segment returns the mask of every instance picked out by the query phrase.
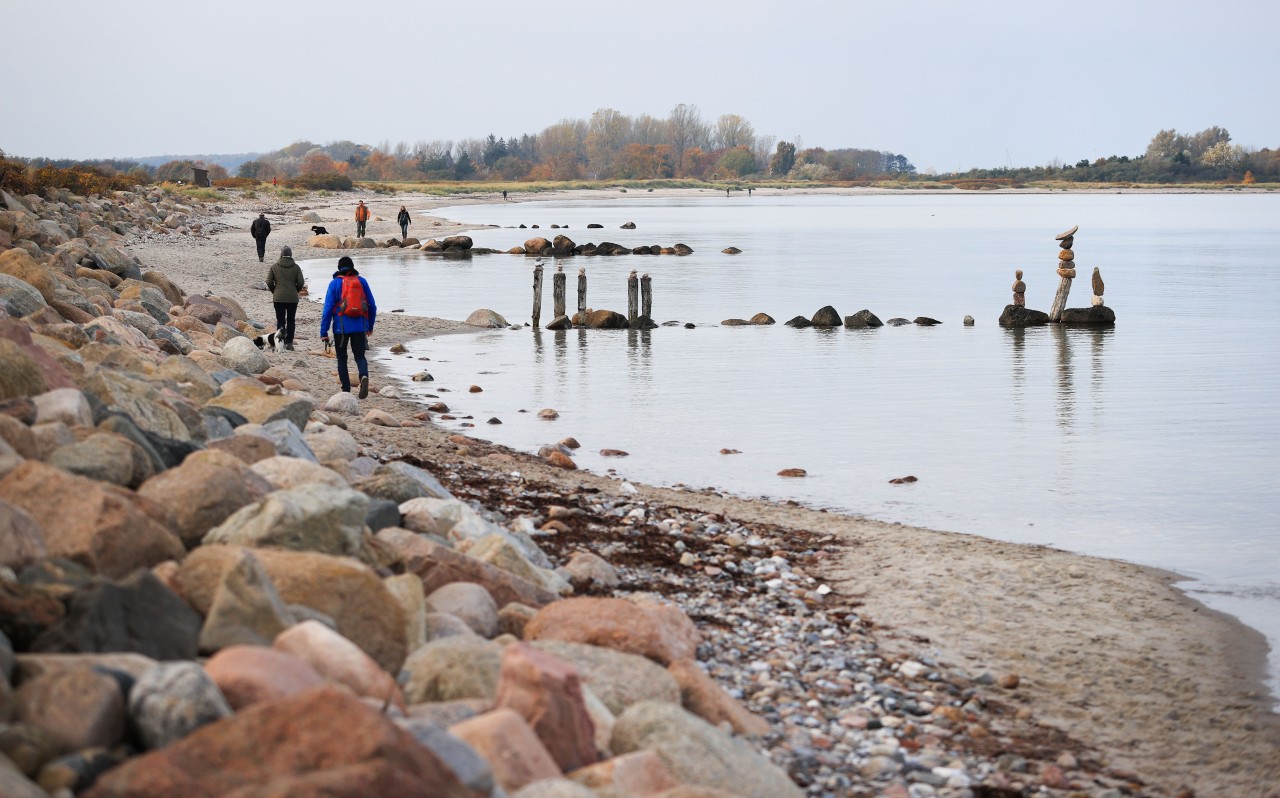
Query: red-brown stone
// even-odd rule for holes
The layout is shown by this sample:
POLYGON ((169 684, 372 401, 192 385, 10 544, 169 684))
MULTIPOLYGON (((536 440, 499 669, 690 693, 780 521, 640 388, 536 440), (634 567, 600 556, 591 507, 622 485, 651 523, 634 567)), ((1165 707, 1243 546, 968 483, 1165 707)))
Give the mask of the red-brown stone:
POLYGON ((624 599, 584 597, 566 599, 544 607, 525 627, 525 640, 542 639, 584 643, 642 655, 665 665, 679 660, 695 658, 700 636, 692 621, 678 608, 672 605, 654 603, 643 605, 624 599))
POLYGON ((563 772, 595 763, 599 758, 594 741, 595 729, 586 706, 579 674, 575 668, 550 654, 523 643, 508 645, 504 651, 495 707, 513 709, 526 719, 563 772))
POLYGON ((409 734, 343 688, 328 685, 275 701, 259 703, 230 717, 208 725, 172 745, 131 760, 101 777, 86 798, 222 798, 366 798, 370 796, 395 796, 402 798, 486 798, 479 792, 464 786, 447 766, 409 734))

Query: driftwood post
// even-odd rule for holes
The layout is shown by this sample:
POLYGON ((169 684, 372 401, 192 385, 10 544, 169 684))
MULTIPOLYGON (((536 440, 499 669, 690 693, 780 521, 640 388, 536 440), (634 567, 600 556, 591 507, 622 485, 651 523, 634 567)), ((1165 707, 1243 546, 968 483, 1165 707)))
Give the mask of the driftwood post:
POLYGON ((639 306, 639 285, 636 271, 632 270, 629 275, 627 283, 628 303, 628 322, 634 324, 638 316, 639 306))
POLYGON ((652 319, 652 303, 651 278, 649 274, 645 272, 640 279, 641 301, 641 312, 644 317, 652 319))
POLYGON ((1078 225, 1054 237, 1060 244, 1058 276, 1060 276, 1060 283, 1054 298, 1048 315, 1050 322, 1060 322, 1063 311, 1065 309, 1072 282, 1075 276, 1074 259, 1074 253, 1072 249, 1074 234, 1078 229, 1078 225))
POLYGON ((534 269, 533 292, 532 324, 535 328, 539 326, 542 294, 543 272, 543 268, 541 264, 537 264, 534 269))
POLYGON ((563 271, 563 265, 558 265, 556 271, 553 276, 553 319, 557 319, 565 315, 566 285, 566 276, 563 271))
POLYGON ((579 313, 585 312, 587 308, 587 279, 584 267, 580 267, 577 280, 577 309, 579 313))

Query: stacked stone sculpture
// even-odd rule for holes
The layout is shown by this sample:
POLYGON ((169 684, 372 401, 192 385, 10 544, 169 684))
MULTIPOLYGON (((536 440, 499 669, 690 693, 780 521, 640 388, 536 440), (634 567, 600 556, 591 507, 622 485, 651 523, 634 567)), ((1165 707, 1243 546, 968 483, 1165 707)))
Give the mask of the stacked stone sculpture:
POLYGON ((1015 270, 1015 281, 1012 286, 1013 298, 1012 303, 1006 306, 998 321, 1001 327, 1016 328, 1022 328, 1047 324, 1050 316, 1042 311, 1027 308, 1025 298, 1026 284, 1023 280, 1023 270, 1015 270))
POLYGON ((1104 305, 1103 296, 1105 285, 1100 275, 1099 267, 1094 267, 1092 275, 1092 283, 1093 295, 1091 305, 1095 307, 1104 305))
POLYGON ((1015 281, 1012 286, 1013 298, 1013 305, 1021 307, 1025 307, 1025 297, 1026 285, 1023 279, 1023 270, 1015 270, 1015 281))
POLYGON ((1048 315, 1051 322, 1059 322, 1065 309, 1072 282, 1076 275, 1074 264, 1074 253, 1072 248, 1075 234, 1078 230, 1078 225, 1066 231, 1057 235, 1056 238, 1061 248, 1058 256, 1059 264, 1057 271, 1060 278, 1060 282, 1048 315))

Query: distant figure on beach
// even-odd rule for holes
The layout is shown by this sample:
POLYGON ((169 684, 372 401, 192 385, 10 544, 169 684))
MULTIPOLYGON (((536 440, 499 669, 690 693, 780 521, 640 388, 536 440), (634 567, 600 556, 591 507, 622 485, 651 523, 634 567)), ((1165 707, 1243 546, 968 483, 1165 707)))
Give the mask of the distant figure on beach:
POLYGON ((411 220, 410 215, 404 205, 402 205, 397 216, 397 220, 402 232, 402 239, 407 238, 407 230, 411 220))
POLYGON ((348 255, 338 260, 338 267, 326 291, 321 322, 321 338, 327 349, 329 344, 329 329, 333 327, 339 376, 342 391, 351 392, 351 384, 347 363, 347 347, 349 343, 357 367, 359 388, 358 395, 362 400, 368 396, 368 367, 365 355, 368 335, 372 333, 376 318, 376 304, 368 284, 355 269, 353 261, 348 255))
POLYGON ((364 204, 363 200, 359 200, 355 212, 355 218, 357 229, 357 237, 365 237, 366 229, 366 224, 370 216, 368 207, 364 204))
POLYGON ((260 262, 264 262, 266 243, 267 238, 271 231, 271 226, 264 213, 260 213, 258 218, 251 223, 250 232, 256 243, 257 253, 260 262))
POLYGON ((281 248, 280 259, 269 269, 266 279, 267 288, 271 291, 276 317, 276 341, 283 343, 284 349, 293 351, 296 312, 301 291, 305 285, 305 280, 300 268, 294 260, 289 245, 281 248))
POLYGON ((726 196, 727 198, 730 197, 730 191, 727 187, 726 189, 726 196))
POLYGON ((502 194, 504 201, 507 201, 508 194, 507 190, 502 190, 502 194))
POLYGON ((751 196, 753 189, 752 187, 748 187, 748 193, 749 197, 751 196))
POLYGON ((275 176, 273 176, 273 187, 277 186, 278 184, 278 178, 275 176))

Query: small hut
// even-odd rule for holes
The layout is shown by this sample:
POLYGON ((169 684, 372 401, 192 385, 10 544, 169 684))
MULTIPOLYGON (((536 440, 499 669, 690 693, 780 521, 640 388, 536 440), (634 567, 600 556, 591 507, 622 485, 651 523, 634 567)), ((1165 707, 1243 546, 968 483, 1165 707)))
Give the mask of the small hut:
POLYGON ((192 167, 193 175, 193 185, 200 187, 209 187, 211 186, 208 175, 208 170, 203 168, 196 167, 192 167))

